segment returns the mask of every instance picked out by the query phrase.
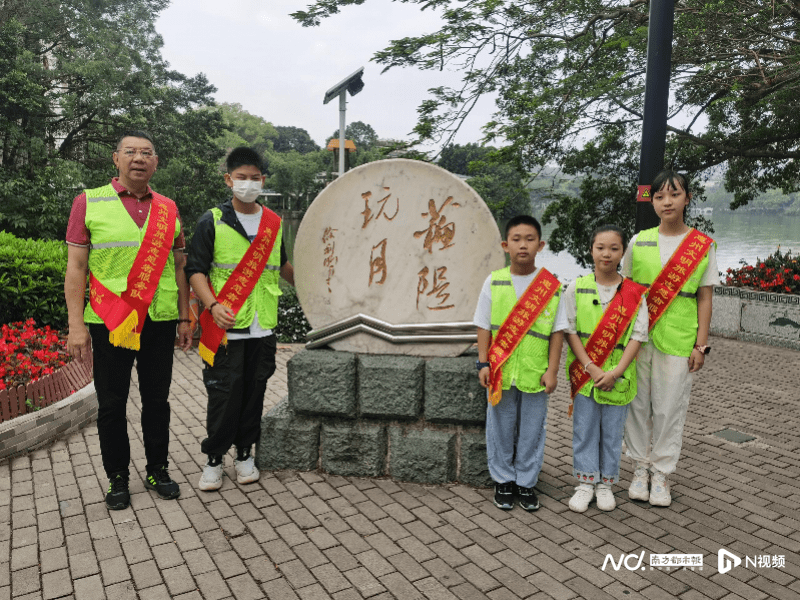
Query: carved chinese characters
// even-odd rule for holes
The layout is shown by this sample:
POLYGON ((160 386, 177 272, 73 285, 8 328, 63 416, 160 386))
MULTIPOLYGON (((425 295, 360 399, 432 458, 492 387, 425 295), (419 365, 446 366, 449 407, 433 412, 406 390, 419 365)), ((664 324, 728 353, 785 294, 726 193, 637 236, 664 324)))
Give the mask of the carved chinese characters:
MULTIPOLYGON (((366 164, 351 171, 328 186, 309 208, 297 234, 294 253, 298 297, 313 328, 322 328, 360 313, 394 325, 441 323, 470 323, 482 282, 488 273, 504 264, 499 232, 490 212, 478 195, 460 179, 433 165, 401 158, 366 164)), ((442 356, 459 354, 469 343, 398 344, 359 333, 331 343, 334 349, 362 352, 397 353, 442 356)))

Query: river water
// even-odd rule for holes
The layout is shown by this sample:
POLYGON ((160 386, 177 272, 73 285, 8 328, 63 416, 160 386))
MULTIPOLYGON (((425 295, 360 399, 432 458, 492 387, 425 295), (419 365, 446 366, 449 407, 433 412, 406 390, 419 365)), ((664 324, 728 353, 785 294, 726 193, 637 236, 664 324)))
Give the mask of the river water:
MULTIPOLYGON (((794 255, 800 255, 800 215, 771 215, 730 211, 716 211, 709 218, 713 222, 714 230, 712 236, 717 243, 717 260, 719 270, 724 273, 729 268, 738 268, 742 259, 751 265, 775 252, 779 245, 783 253, 791 249, 794 255)), ((580 267, 571 255, 566 252, 555 254, 546 248, 537 258, 537 263, 558 275, 562 281, 570 281, 590 271, 580 267)), ((546 241, 555 225, 550 225, 543 228, 543 237, 546 241)))
MULTIPOLYGON (((740 266, 740 260, 744 259, 749 264, 754 264, 757 259, 763 259, 774 252, 780 244, 782 253, 792 249, 794 255, 800 255, 800 215, 771 215, 741 212, 716 211, 711 217, 715 230, 712 236, 717 243, 717 257, 719 270, 724 273, 728 268, 736 268, 740 266)), ((555 254, 546 249, 537 257, 537 264, 545 267, 565 282, 570 281, 590 271, 579 266, 571 255, 566 252, 555 254)), ((286 248, 291 260, 299 219, 284 219, 284 235, 286 248)), ((555 226, 551 225, 543 228, 543 237, 546 241, 555 226)))

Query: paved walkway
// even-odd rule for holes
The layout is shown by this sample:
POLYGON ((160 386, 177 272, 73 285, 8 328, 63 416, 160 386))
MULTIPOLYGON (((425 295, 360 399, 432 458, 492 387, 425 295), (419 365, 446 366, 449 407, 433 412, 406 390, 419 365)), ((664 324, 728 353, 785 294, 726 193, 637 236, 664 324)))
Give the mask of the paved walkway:
MULTIPOLYGON (((517 508, 507 514, 492 506, 489 490, 456 485, 426 486, 381 479, 346 478, 315 472, 265 472, 259 483, 241 487, 228 477, 221 492, 206 493, 195 490, 203 460, 198 445, 204 434, 205 397, 198 354, 177 352, 172 391, 171 475, 182 484, 179 501, 163 501, 144 489, 138 392, 134 381, 128 410, 133 431, 132 508, 110 513, 103 503, 107 483, 101 464, 95 425, 32 454, 0 463, 0 599, 109 599, 253 600, 450 599, 615 599, 750 600, 800 598, 800 352, 715 338, 709 363, 695 380, 682 457, 674 482, 672 507, 664 509, 629 501, 623 487, 617 488, 617 510, 603 514, 593 507, 582 516, 567 510, 571 490, 571 422, 567 418, 565 380, 551 399, 546 456, 539 486, 542 508, 531 515, 517 508), (650 553, 702 553, 704 569, 601 569, 607 555, 637 554, 627 562, 632 568, 643 551, 647 566, 650 553), (748 445, 736 445, 710 435, 726 427, 759 436, 748 445), (717 571, 717 553, 722 547, 743 560, 725 575, 717 571)), ((286 393, 286 362, 297 348, 279 348, 279 370, 268 386, 270 406, 286 393)), ((631 480, 630 464, 624 463, 623 486, 631 480)))

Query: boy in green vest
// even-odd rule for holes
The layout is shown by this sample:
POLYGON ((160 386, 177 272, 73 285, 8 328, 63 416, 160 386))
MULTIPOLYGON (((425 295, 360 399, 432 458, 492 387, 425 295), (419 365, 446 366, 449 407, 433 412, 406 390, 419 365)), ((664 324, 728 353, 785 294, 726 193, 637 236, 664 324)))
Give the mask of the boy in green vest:
POLYGON ((528 215, 518 215, 507 222, 502 248, 510 256, 510 266, 493 272, 484 283, 474 315, 474 323, 477 328, 479 358, 477 365, 481 385, 490 389, 486 428, 488 468, 495 485, 494 504, 504 510, 512 510, 516 497, 523 510, 534 511, 540 507, 534 490, 543 462, 548 395, 556 389, 558 369, 563 342, 563 333, 552 331, 560 296, 560 284, 544 269, 535 267, 536 254, 544 248, 539 221, 528 215))
POLYGON ((199 220, 192 240, 187 272, 192 287, 210 315, 206 320, 200 346, 205 365, 203 376, 208 395, 207 436, 201 443, 201 449, 208 457, 199 485, 201 490, 216 490, 222 486, 223 457, 234 444, 237 450, 234 466, 239 484, 255 482, 260 477, 250 450, 260 435, 260 424, 267 381, 275 370, 277 310, 280 294, 278 275, 294 285, 294 272, 283 247, 281 220, 275 213, 255 202, 261 192, 264 181, 261 157, 252 148, 240 147, 231 151, 227 159, 226 183, 232 190, 234 197, 204 214, 199 220), (216 344, 210 343, 213 331, 219 334, 216 344))

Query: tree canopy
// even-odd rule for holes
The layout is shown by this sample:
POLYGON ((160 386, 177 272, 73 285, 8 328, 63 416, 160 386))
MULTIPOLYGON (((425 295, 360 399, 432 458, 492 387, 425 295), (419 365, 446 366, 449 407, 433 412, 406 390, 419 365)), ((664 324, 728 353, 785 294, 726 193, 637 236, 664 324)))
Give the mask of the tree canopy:
POLYGON ((0 19, 0 225, 20 236, 61 238, 64 234, 72 198, 84 188, 102 184, 115 172, 110 156, 119 135, 129 129, 147 129, 153 134, 160 160, 159 167, 165 174, 171 169, 182 173, 181 181, 171 186, 182 215, 193 212, 189 205, 214 188, 215 182, 208 177, 220 154, 211 140, 219 135, 224 126, 215 110, 200 116, 195 109, 210 102, 214 88, 203 75, 189 77, 170 69, 159 53, 163 42, 153 27, 156 16, 168 3, 164 0, 39 0, 6 0, 0 19))
MULTIPOLYGON (((504 140, 509 144, 503 151, 528 170, 557 164, 567 172, 614 182, 607 194, 614 196, 622 185, 628 203, 634 194, 641 130, 649 3, 645 0, 567 0, 555 3, 548 0, 394 0, 441 13, 442 28, 426 34, 395 40, 372 58, 386 68, 409 67, 432 70, 454 69, 463 74, 460 88, 437 87, 419 107, 419 121, 414 131, 422 138, 450 142, 479 97, 494 94, 498 111, 485 128, 487 141, 504 140), (602 148, 613 148, 618 161, 591 166, 587 159, 602 148)), ((726 189, 734 193, 733 207, 743 205, 761 192, 777 187, 788 193, 800 189, 800 111, 796 110, 800 79, 800 5, 790 0, 764 3, 756 0, 676 0, 666 164, 699 176, 723 169, 726 189)), ((317 25, 346 6, 363 4, 366 0, 318 0, 292 16, 305 26, 317 25)), ((606 209, 625 208, 605 201, 606 209)))
MULTIPOLYGON (((364 151, 373 149, 376 145, 379 139, 377 134, 372 126, 361 121, 355 121, 346 125, 345 132, 345 138, 353 141, 357 152, 364 150, 364 151)), ((327 142, 334 138, 339 139, 339 131, 337 128, 328 138, 327 142)))
POLYGON ((271 149, 280 136, 277 128, 263 118, 248 112, 239 103, 221 103, 216 106, 208 106, 208 110, 217 110, 221 113, 228 130, 224 131, 218 140, 218 145, 227 150, 240 146, 250 146, 262 154, 267 150, 271 149))
POLYGON ((469 143, 464 145, 456 144, 449 144, 442 149, 439 156, 438 165, 439 166, 453 173, 464 175, 471 173, 470 164, 476 161, 480 161, 497 149, 490 146, 482 146, 476 143, 469 143))
POLYGON ((289 126, 276 126, 278 136, 274 143, 273 148, 276 152, 288 152, 294 150, 302 154, 320 150, 319 146, 316 144, 305 129, 299 127, 289 126))
POLYGON ((530 192, 524 187, 528 176, 519 170, 514 162, 504 162, 494 147, 470 143, 465 145, 450 144, 443 148, 440 154, 438 165, 454 174, 469 175, 467 182, 483 199, 498 222, 518 214, 530 212, 531 206, 530 192))

